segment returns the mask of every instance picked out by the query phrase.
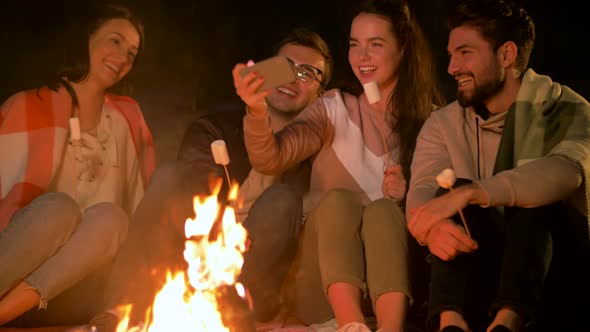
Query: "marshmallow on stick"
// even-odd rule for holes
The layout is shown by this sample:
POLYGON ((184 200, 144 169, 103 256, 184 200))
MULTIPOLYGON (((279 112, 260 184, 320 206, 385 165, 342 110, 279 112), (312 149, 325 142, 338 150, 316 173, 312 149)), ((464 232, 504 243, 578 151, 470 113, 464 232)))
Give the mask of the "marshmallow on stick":
POLYGON ((369 104, 373 104, 377 102, 381 99, 381 95, 378 84, 376 81, 371 81, 364 84, 363 83, 363 88, 367 98, 369 104))
POLYGON ((72 117, 69 119, 70 133, 70 138, 73 140, 79 140, 81 139, 81 135, 80 122, 78 117, 72 117))
POLYGON ((221 164, 219 165, 227 166, 228 165, 230 161, 228 153, 226 148, 226 144, 224 140, 217 140, 211 143, 211 148, 214 159, 216 164, 221 164))
MULTIPOLYGON (((231 179, 228 170, 227 165, 229 164, 230 160, 226 146, 225 140, 216 140, 211 143, 211 150, 216 164, 222 165, 224 169, 228 186, 228 190, 231 190, 231 179)), ((237 223, 240 222, 239 218, 238 209, 234 200, 232 203, 234 210, 237 223)))
POLYGON ((211 148, 214 159, 216 164, 223 165, 226 176, 228 188, 230 188, 231 182, 229 174, 227 167, 230 161, 225 142, 224 140, 216 140, 211 143, 211 148))
POLYGON ((440 187, 447 189, 452 189, 453 186, 456 180, 456 178, 453 170, 449 168, 447 168, 437 175, 436 179, 440 187))
MULTIPOLYGON (((456 177, 453 170, 449 168, 447 168, 440 173, 436 176, 436 180, 440 187, 453 191, 453 186, 456 181, 456 177)), ((461 209, 458 210, 459 214, 461 218, 462 222, 468 236, 471 237, 470 231, 467 225, 466 220, 461 209)))

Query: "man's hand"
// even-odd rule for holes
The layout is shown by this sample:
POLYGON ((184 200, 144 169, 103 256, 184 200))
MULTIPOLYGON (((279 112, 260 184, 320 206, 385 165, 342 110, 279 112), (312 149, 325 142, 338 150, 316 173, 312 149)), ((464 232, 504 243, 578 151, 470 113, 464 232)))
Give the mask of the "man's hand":
MULTIPOLYGON (((410 211, 411 217, 408 223, 408 228, 410 232, 420 244, 429 244, 429 234, 437 223, 449 219, 469 204, 474 203, 479 203, 482 196, 482 188, 475 184, 470 184, 461 186, 442 196, 433 199, 421 206, 410 211)), ((454 237, 461 242, 469 247, 474 247, 477 244, 464 233, 461 235, 455 233, 454 237)), ((453 245, 455 249, 461 251, 459 246, 453 245)))
POLYGON ((431 253, 436 256, 445 261, 451 260, 458 256, 459 254, 472 252, 478 248, 477 243, 466 235, 464 228, 449 219, 444 219, 436 223, 429 232, 426 242, 431 253))
POLYGON ((241 63, 236 65, 232 71, 232 74, 235 88, 237 93, 247 106, 249 111, 253 116, 260 117, 266 116, 268 106, 265 99, 269 94, 270 90, 258 91, 264 82, 264 78, 255 71, 249 73, 242 77, 240 71, 248 65, 241 63))
POLYGON ((385 197, 392 199, 396 201, 402 201, 405 195, 407 185, 402 173, 401 165, 397 165, 393 166, 386 169, 382 186, 382 190, 385 197))

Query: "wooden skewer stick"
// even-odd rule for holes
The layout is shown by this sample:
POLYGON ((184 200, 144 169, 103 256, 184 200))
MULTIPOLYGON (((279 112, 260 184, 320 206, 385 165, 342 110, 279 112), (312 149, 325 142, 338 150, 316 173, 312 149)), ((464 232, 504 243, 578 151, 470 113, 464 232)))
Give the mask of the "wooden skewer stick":
MULTIPOLYGON (((471 238, 471 234, 468 226, 464 215, 461 208, 460 210, 459 208, 458 212, 462 221, 464 227, 469 238, 471 238)), ((452 192, 453 191, 452 187, 451 187, 448 189, 452 192)))
MULTIPOLYGON (((216 163, 223 166, 226 177, 228 189, 228 193, 231 193, 231 179, 228 170, 227 165, 229 164, 230 160, 227 150, 226 146, 225 141, 221 140, 217 140, 211 143, 211 148, 214 159, 216 163)), ((239 217, 237 205, 235 200, 230 200, 230 204, 232 205, 237 223, 240 223, 240 219, 239 217)))
MULTIPOLYGON (((453 186, 456 180, 456 177, 453 170, 449 168, 442 170, 436 178, 439 185, 440 186, 447 189, 451 192, 453 192, 453 186)), ((468 236, 471 238, 471 234, 462 210, 463 209, 459 209, 458 212, 462 221, 464 227, 468 236)))
MULTIPOLYGON (((233 209, 234 209, 234 212, 237 224, 238 223, 240 223, 240 219, 239 217, 237 204, 236 200, 229 200, 230 204, 231 204, 233 209)), ((228 193, 230 193, 232 189, 231 182, 228 170, 226 165, 223 165, 225 171, 228 188, 228 193)))

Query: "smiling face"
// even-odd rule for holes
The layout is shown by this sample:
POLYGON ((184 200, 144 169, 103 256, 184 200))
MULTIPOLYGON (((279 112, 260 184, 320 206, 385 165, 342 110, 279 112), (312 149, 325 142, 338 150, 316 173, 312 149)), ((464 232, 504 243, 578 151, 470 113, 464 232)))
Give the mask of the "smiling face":
POLYGON ((126 19, 112 19, 107 21, 96 30, 90 37, 89 42, 90 68, 88 76, 88 81, 92 82, 102 88, 107 89, 115 84, 128 74, 131 69, 140 44, 140 37, 138 32, 134 26, 126 19))
POLYGON ((486 104, 490 99, 498 94, 504 86, 505 82, 505 71, 498 61, 498 55, 492 48, 491 44, 483 38, 479 32, 475 28, 468 26, 460 26, 451 31, 447 48, 450 56, 450 60, 448 68, 448 73, 454 77, 458 85, 457 99, 461 106, 465 107, 472 106, 476 104, 486 104))
POLYGON ((396 37, 392 31, 392 25, 388 18, 379 15, 366 13, 361 13, 354 18, 351 25, 349 48, 349 62, 354 73, 358 80, 363 84, 372 81, 376 81, 380 87, 382 92, 392 89, 398 77, 398 70, 403 56, 403 52, 396 37))
MULTIPOLYGON (((320 82, 313 80, 303 81, 299 79, 294 82, 283 85, 273 90, 266 99, 269 106, 275 110, 287 113, 296 113, 302 110, 319 96, 322 88, 320 82)), ((325 60, 320 52, 312 48, 292 43, 288 43, 281 47, 277 53, 277 55, 285 56, 295 63, 302 65, 310 65, 325 72, 325 60)))

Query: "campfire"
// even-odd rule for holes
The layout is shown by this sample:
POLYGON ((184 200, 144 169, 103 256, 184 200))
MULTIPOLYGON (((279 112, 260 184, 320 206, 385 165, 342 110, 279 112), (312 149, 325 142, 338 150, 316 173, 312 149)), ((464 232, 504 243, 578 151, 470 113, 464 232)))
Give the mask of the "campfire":
MULTIPOLYGON (((188 270, 173 274, 169 273, 166 283, 156 295, 150 312, 146 313, 146 320, 143 326, 128 326, 130 306, 121 307, 120 311, 126 319, 123 319, 117 328, 117 332, 126 332, 145 331, 149 332, 192 331, 253 331, 254 327, 247 302, 244 287, 236 281, 243 263, 243 254, 246 249, 247 233, 243 226, 236 219, 236 212, 233 206, 222 207, 217 198, 218 188, 214 194, 203 199, 195 197, 193 203, 196 219, 187 219, 185 225, 185 243, 184 258, 188 264, 188 270)), ((238 188, 235 184, 230 191, 230 201, 235 204, 238 188)))

